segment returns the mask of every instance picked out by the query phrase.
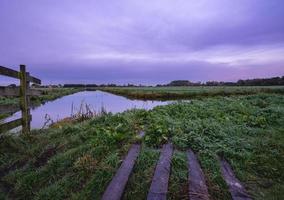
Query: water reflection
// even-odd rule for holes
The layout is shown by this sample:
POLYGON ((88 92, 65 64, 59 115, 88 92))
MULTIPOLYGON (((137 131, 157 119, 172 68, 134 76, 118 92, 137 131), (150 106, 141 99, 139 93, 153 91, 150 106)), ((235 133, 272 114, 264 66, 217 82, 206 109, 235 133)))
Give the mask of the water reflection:
MULTIPOLYGON (((89 104, 92 110, 99 111, 103 108, 108 112, 116 113, 118 112, 122 112, 128 109, 135 108, 151 109, 158 105, 165 105, 170 102, 154 101, 131 100, 123 97, 100 91, 83 91, 85 92, 80 92, 67 96, 61 98, 54 101, 45 103, 45 104, 35 108, 31 110, 32 119, 31 126, 33 128, 42 128, 46 120, 45 117, 47 115, 54 121, 67 117, 71 116, 72 108, 73 104, 74 112, 79 109, 82 102, 89 104)), ((21 117, 21 113, 17 112, 12 116, 6 119, 5 121, 10 121, 21 117)))

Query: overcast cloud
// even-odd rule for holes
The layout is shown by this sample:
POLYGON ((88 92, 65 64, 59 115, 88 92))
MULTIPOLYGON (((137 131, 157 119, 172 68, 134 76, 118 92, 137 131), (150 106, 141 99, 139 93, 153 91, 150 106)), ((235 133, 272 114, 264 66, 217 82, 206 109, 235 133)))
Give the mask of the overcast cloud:
MULTIPOLYGON (((284 75, 284 0, 240 0, 236 1, 224 0, 156 0, 149 1, 133 0, 59 0, 0 0, 0 65, 6 66, 17 69, 19 64, 26 64, 31 73, 41 78, 45 84, 54 83, 136 83, 149 84, 164 83, 176 79, 186 79, 194 81, 221 80, 230 81, 246 78, 280 76, 284 75)), ((1 79, 0 83, 7 79, 1 79)))

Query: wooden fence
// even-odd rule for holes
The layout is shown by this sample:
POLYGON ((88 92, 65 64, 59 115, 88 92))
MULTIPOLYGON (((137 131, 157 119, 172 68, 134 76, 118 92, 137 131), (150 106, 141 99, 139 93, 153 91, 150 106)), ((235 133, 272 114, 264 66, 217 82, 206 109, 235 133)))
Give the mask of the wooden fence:
POLYGON ((41 92, 39 91, 30 89, 30 83, 32 82, 37 84, 41 84, 41 80, 37 78, 30 76, 30 75, 26 70, 26 66, 24 65, 20 65, 20 70, 19 72, 2 66, 0 66, 0 75, 6 76, 18 79, 20 80, 20 86, 18 87, 0 87, 0 96, 12 97, 16 96, 20 98, 20 105, 18 106, 0 106, 0 114, 18 110, 20 108, 22 116, 23 117, 6 123, 0 124, 0 133, 7 131, 22 125, 22 133, 26 134, 30 132, 30 123, 32 118, 31 118, 29 105, 30 101, 30 96, 36 96, 41 94, 41 92))

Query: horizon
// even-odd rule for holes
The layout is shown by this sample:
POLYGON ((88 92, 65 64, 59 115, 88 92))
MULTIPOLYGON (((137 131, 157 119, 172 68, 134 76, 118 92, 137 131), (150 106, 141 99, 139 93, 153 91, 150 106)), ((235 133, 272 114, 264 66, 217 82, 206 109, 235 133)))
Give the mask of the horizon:
MULTIPOLYGON (((280 77, 284 75, 284 4, 281 0, 270 1, 262 0, 241 0, 237 2, 223 0, 209 1, 211 0, 191 1, 180 0, 173 2, 169 0, 159 0, 150 3, 128 0, 118 1, 87 1, 83 4, 73 0, 63 0, 59 2, 54 0, 45 0, 40 2, 35 0, 1 0, 0 5, 0 21, 1 25, 0 40, 0 65, 18 70, 20 64, 26 64, 28 72, 42 80, 44 85, 77 83, 88 84, 94 83, 134 84, 153 85, 169 83, 174 80, 189 80, 193 82, 219 81, 234 82, 240 79, 246 79, 280 77)), ((17 82, 12 79, 1 77, 0 84, 17 82)))
MULTIPOLYGON (((172 81, 162 83, 154 84, 128 83, 124 83, 122 84, 110 82, 100 83, 91 82, 91 83, 74 82, 70 83, 63 83, 45 84, 41 84, 41 86, 53 86, 76 85, 95 85, 99 86, 104 85, 108 86, 110 85, 114 85, 117 87, 125 87, 128 85, 132 85, 136 87, 142 86, 149 87, 162 86, 166 86, 173 82, 178 81, 188 81, 189 83, 196 84, 201 84, 201 85, 214 82, 221 83, 236 83, 239 81, 259 80, 265 80, 277 78, 283 79, 284 75, 282 76, 278 76, 263 78, 240 79, 239 79, 235 81, 221 81, 215 80, 201 81, 181 80, 170 80, 172 81)), ((2 82, 0 81, 1 84, 5 84, 0 86, 10 86, 14 84, 15 84, 18 86, 20 84, 19 80, 17 80, 13 78, 7 77, 2 77, 6 80, 2 82)), ((281 86, 277 84, 275 85, 262 85, 265 86, 281 86)), ((211 86, 215 86, 213 85, 208 85, 211 86)))

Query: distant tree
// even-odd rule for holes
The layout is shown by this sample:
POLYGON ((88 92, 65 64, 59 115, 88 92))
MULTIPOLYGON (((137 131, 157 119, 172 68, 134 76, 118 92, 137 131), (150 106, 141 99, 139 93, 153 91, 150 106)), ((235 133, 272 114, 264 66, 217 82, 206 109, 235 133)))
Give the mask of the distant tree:
POLYGON ((64 84, 64 86, 62 87, 67 88, 80 88, 85 87, 85 84, 64 84))
POLYGON ((171 82, 167 85, 170 86, 189 86, 190 85, 190 81, 186 80, 175 80, 171 82))
POLYGON ((267 86, 280 85, 284 85, 284 76, 280 77, 276 77, 259 79, 260 78, 256 79, 239 80, 236 82, 226 82, 220 81, 222 82, 214 81, 207 81, 207 82, 203 84, 200 82, 198 82, 194 83, 187 80, 175 80, 169 83, 170 84, 162 85, 160 84, 156 85, 157 87, 168 86, 203 86, 201 85, 210 86, 267 86))
POLYGON ((86 84, 86 87, 98 87, 98 85, 96 84, 86 84))
POLYGON ((117 85, 112 83, 113 84, 109 84, 106 86, 111 87, 117 87, 117 85))

